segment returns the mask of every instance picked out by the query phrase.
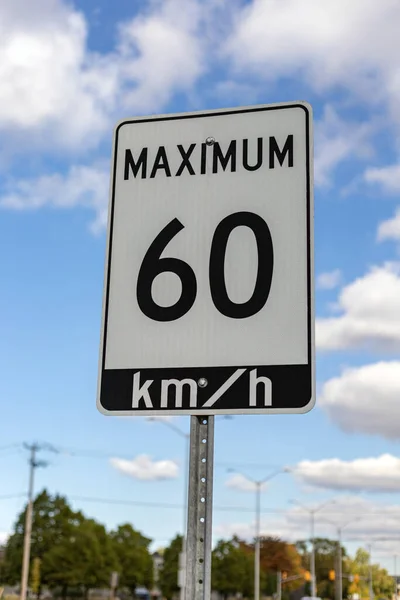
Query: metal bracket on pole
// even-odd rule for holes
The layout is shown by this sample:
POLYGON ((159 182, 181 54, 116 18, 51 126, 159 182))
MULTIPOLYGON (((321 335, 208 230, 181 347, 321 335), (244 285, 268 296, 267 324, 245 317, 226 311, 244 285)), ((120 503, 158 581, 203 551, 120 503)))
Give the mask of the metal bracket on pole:
POLYGON ((214 442, 214 416, 192 416, 190 434, 190 459, 189 482, 188 516, 186 552, 186 600, 209 600, 211 593, 211 557, 213 476, 214 442))

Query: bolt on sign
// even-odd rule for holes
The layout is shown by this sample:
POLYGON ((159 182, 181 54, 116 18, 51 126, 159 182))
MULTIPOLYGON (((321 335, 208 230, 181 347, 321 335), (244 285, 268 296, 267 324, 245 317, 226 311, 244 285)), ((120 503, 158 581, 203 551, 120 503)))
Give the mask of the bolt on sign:
POLYGON ((313 212, 312 151, 312 115, 310 105, 301 102, 139 118, 121 121, 115 129, 113 153, 98 394, 98 406, 102 413, 120 415, 147 415, 275 413, 303 413, 312 408, 314 399, 313 212))

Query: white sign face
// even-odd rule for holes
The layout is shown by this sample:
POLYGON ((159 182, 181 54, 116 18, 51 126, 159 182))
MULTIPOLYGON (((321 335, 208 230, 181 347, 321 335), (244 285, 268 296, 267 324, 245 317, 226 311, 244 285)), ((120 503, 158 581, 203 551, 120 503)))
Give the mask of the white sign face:
POLYGON ((287 412, 305 412, 313 407, 314 369, 312 141, 312 118, 310 106, 302 102, 199 113, 142 118, 121 122, 115 131, 105 284, 98 406, 105 414, 203 414, 287 412))

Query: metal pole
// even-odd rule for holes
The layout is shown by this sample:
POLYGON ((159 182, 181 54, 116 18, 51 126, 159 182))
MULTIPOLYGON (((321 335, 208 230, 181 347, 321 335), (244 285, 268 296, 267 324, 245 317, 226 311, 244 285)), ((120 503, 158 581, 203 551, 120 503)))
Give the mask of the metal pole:
POLYGON ((342 545, 341 532, 341 528, 338 528, 338 571, 337 578, 338 584, 337 588, 338 592, 338 596, 337 600, 342 600, 343 596, 343 590, 342 567, 342 545))
POLYGON ((311 587, 312 589, 311 594, 314 599, 317 595, 316 586, 315 551, 314 528, 315 530, 315 512, 310 510, 311 520, 311 542, 312 546, 311 547, 311 587))
POLYGON ((260 508, 261 486, 261 482, 256 482, 256 519, 255 552, 254 575, 254 599, 259 600, 260 596, 260 508))
POLYGON ((280 571, 278 571, 277 576, 277 600, 281 600, 282 596, 282 572, 280 571))
POLYGON ((214 451, 214 416, 192 416, 190 432, 190 455, 188 509, 186 549, 186 600, 209 600, 211 595, 211 564, 212 518, 213 473, 214 451))
POLYGON ((36 459, 37 446, 33 444, 30 448, 31 452, 29 463, 30 467, 29 477, 28 500, 25 523, 22 572, 21 581, 20 600, 26 600, 28 583, 30 558, 31 538, 32 526, 33 504, 34 471, 36 464, 35 457, 36 459))
POLYGON ((372 565, 372 546, 370 545, 368 546, 369 550, 369 594, 370 600, 373 600, 374 595, 373 594, 373 584, 372 565))

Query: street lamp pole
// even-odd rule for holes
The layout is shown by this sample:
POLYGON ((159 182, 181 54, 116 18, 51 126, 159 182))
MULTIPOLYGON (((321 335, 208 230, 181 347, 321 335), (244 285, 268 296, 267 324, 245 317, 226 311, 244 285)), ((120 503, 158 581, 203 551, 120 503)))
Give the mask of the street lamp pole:
POLYGON ((260 516, 261 508, 261 486, 262 484, 258 481, 255 482, 256 488, 256 525, 255 552, 254 575, 254 596, 255 600, 259 600, 260 594, 260 524, 261 514, 260 516))
POLYGON ((313 509, 310 513, 311 529, 310 527, 311 533, 311 539, 312 543, 311 552, 311 585, 312 589, 311 594, 314 599, 317 595, 316 588, 316 577, 315 554, 315 512, 313 509))
POLYGON ((368 545, 369 557, 369 596, 370 600, 373 600, 373 583, 372 564, 372 548, 371 544, 368 545))
POLYGON ((290 468, 286 467, 275 471, 266 477, 260 480, 256 480, 248 475, 235 469, 229 469, 228 472, 234 472, 242 476, 249 481, 254 484, 256 497, 255 500, 255 543, 254 566, 254 600, 260 600, 260 539, 261 535, 260 531, 261 511, 261 494, 262 486, 277 475, 286 472, 290 472, 290 468))
POLYGON ((323 520, 337 528, 337 574, 335 584, 336 600, 343 600, 343 579, 342 566, 343 562, 342 547, 342 533, 344 529, 355 522, 359 521, 363 517, 356 517, 345 523, 340 526, 333 522, 326 519, 323 520))
POLYGON ((343 527, 338 527, 337 531, 338 535, 338 563, 337 567, 338 571, 337 580, 338 583, 337 588, 337 600, 342 600, 343 596, 343 583, 342 564, 343 560, 342 551, 342 531, 343 527))
POLYGON ((318 507, 311 509, 305 506, 296 500, 291 500, 290 503, 297 505, 304 510, 310 514, 310 523, 311 545, 310 570, 311 572, 311 595, 314 599, 317 595, 316 569, 315 564, 315 514, 330 504, 335 503, 335 499, 333 499, 319 505, 318 507))

